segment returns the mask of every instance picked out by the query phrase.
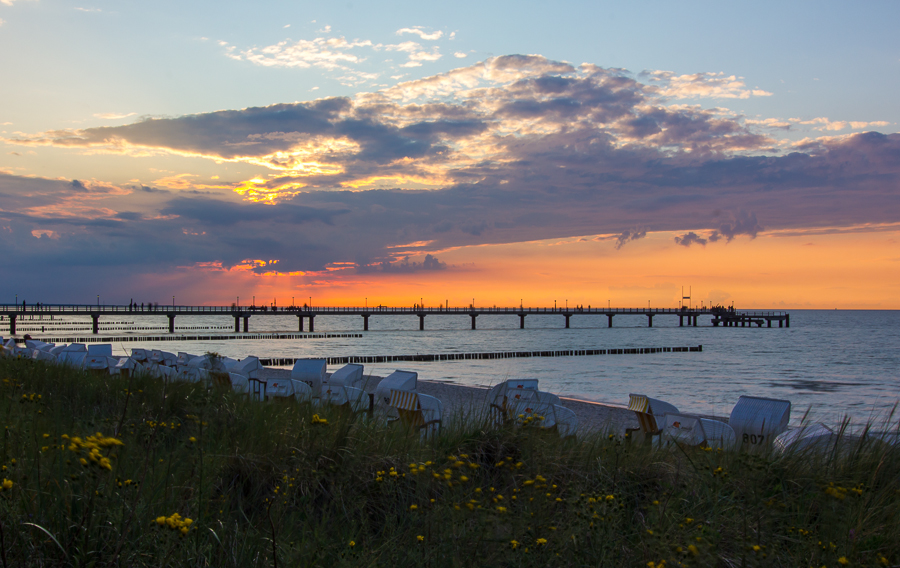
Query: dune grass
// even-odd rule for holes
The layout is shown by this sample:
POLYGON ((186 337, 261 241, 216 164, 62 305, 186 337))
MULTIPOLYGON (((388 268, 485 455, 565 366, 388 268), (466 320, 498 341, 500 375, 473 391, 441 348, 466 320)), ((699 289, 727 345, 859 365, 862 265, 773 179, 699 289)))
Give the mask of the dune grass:
POLYGON ((876 566, 900 564, 900 451, 882 443, 847 444, 841 452, 782 456, 676 448, 653 452, 643 444, 605 435, 565 440, 532 428, 495 429, 475 417, 446 424, 440 435, 424 443, 417 436, 373 418, 305 404, 251 402, 229 391, 185 383, 165 384, 158 379, 99 376, 23 359, 0 359, 0 423, 4 428, 0 464, 0 554, 3 566, 355 566, 876 566))

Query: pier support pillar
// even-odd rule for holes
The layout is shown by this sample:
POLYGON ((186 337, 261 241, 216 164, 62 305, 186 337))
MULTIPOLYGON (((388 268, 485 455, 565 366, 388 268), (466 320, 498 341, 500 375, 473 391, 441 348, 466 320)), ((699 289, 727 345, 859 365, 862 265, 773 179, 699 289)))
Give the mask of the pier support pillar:
POLYGON ((474 330, 476 329, 476 322, 477 314, 470 314, 471 320, 471 329, 474 330))
POLYGON ((240 332, 240 316, 236 315, 234 317, 234 330, 236 333, 240 332))
POLYGON ((772 327, 772 324, 771 319, 767 319, 767 327, 770 328, 772 327))
POLYGON ((696 327, 698 326, 698 316, 694 315, 693 318, 693 326, 696 327))
POLYGON ((684 325, 684 320, 683 322, 684 317, 683 315, 679 315, 679 327, 683 327, 684 325))
POLYGON ((174 333, 175 329, 174 327, 174 323, 176 315, 174 314, 167 314, 169 323, 168 326, 169 330, 168 328, 169 333, 174 333))
POLYGON ((99 314, 91 314, 92 322, 92 333, 94 334, 98 334, 99 332, 99 314))
POLYGON ((519 314, 520 320, 520 329, 524 329, 525 327, 525 320, 526 314, 519 314))
POLYGON ((613 314, 607 314, 608 318, 608 327, 611 328, 613 327, 613 314))
POLYGON ((369 315, 367 314, 363 314, 362 316, 364 320, 364 331, 368 331, 369 329, 369 315))
POLYGON ((314 332, 314 315, 309 315, 309 330, 310 332, 314 332))
POLYGON ((16 334, 16 323, 17 317, 14 313, 9 316, 10 320, 10 323, 9 328, 11 336, 16 334))
POLYGON ((785 327, 789 328, 790 326, 790 318, 789 314, 785 316, 785 327))
POLYGON ((565 320, 565 328, 568 329, 570 328, 570 320, 571 314, 564 314, 565 320))
POLYGON ((249 330, 249 317, 251 317, 247 315, 243 316, 243 332, 248 334, 249 330))
POLYGON ((298 316, 298 331, 303 333, 304 329, 304 316, 298 316))
POLYGON ((779 328, 782 328, 783 326, 783 320, 779 320, 779 328))
POLYGON ((648 320, 648 327, 653 327, 653 315, 649 314, 647 314, 648 320))
POLYGON ((425 314, 418 314, 419 320, 419 329, 420 331, 424 330, 424 324, 425 314))

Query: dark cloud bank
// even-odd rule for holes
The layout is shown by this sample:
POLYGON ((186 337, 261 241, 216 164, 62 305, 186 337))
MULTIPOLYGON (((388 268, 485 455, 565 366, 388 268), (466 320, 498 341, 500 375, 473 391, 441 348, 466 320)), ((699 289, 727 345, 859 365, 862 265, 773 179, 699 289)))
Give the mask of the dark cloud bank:
POLYGON ((30 179, 0 174, 0 242, 8 262, 20 268, 0 275, 1 287, 29 286, 58 298, 60 278, 131 279, 150 272, 160 274, 198 263, 220 262, 227 268, 248 259, 278 259, 278 271, 318 271, 333 262, 356 262, 359 271, 374 274, 446 269, 438 254, 419 262, 391 257, 391 245, 430 240, 429 249, 598 234, 616 235, 612 245, 628 255, 628 244, 652 231, 678 231, 677 245, 722 246, 737 237, 754 238, 763 228, 800 230, 899 221, 900 135, 871 132, 811 143, 783 155, 770 149, 771 141, 738 122, 691 107, 665 107, 649 96, 646 86, 608 69, 567 77, 563 63, 549 70, 515 79, 498 95, 485 88, 483 105, 442 100, 403 104, 384 96, 361 104, 345 98, 146 121, 124 126, 48 135, 56 145, 83 146, 117 141, 223 157, 272 155, 319 136, 342 137, 355 143, 354 151, 317 156, 322 162, 342 165, 342 175, 300 177, 290 171, 267 182, 273 187, 300 180, 312 189, 270 205, 156 191, 144 185, 134 192, 159 199, 156 215, 123 211, 88 218, 48 214, 39 208, 84 192, 101 192, 88 183, 30 179), (369 175, 420 174, 441 167, 449 181, 442 189, 348 191, 334 185, 369 175), (466 161, 460 153, 475 139, 501 153, 503 160, 466 161), (500 135, 500 128, 536 118, 552 126, 538 133, 500 135), (59 238, 33 237, 34 230, 54 230, 59 238))

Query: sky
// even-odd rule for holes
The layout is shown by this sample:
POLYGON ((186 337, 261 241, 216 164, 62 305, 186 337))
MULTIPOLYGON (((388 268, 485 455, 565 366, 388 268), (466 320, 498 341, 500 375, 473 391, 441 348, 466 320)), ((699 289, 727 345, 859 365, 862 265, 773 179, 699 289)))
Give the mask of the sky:
POLYGON ((684 287, 694 305, 721 304, 744 308, 899 309, 900 298, 900 43, 895 29, 900 10, 897 2, 629 2, 349 2, 337 3, 0 0, 0 302, 95 303, 153 302, 187 304, 437 305, 678 307, 684 287))

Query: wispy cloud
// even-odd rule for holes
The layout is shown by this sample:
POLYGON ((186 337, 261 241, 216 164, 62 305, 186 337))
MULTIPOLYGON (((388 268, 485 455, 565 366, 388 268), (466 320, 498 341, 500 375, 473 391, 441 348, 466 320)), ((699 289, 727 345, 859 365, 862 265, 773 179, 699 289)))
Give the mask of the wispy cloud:
POLYGON ((370 40, 355 40, 349 41, 342 37, 326 38, 322 37, 311 40, 302 40, 291 42, 287 40, 265 47, 240 50, 226 42, 220 42, 226 49, 227 56, 235 60, 246 61, 262 66, 307 68, 314 67, 331 70, 336 69, 348 69, 347 65, 359 63, 366 58, 353 52, 355 49, 374 46, 370 40))
POLYGON ((643 73, 650 78, 650 83, 658 87, 660 95, 679 99, 692 98, 746 99, 751 97, 771 96, 772 93, 756 88, 747 88, 742 77, 711 72, 680 75, 667 71, 651 71, 643 73))
POLYGON ((414 34, 419 36, 423 40, 434 41, 440 39, 443 35, 443 31, 437 31, 429 33, 424 31, 421 27, 416 26, 411 28, 402 28, 396 32, 397 35, 408 34, 414 34))
POLYGON ((97 118, 108 120, 115 120, 122 119, 138 115, 134 112, 129 113, 97 113, 93 115, 96 119, 97 118))

